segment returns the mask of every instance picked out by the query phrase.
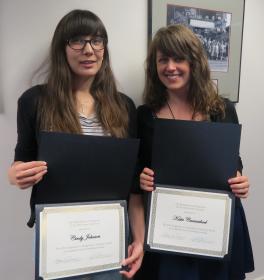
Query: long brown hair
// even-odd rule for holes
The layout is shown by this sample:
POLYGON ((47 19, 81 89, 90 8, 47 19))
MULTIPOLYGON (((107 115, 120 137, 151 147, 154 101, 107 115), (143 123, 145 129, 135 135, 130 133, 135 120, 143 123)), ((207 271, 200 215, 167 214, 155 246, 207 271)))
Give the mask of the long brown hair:
POLYGON ((78 116, 76 109, 76 99, 72 91, 72 77, 71 70, 67 62, 65 50, 67 42, 70 38, 77 36, 100 36, 104 38, 105 45, 102 65, 94 79, 90 91, 95 101, 95 110, 98 118, 104 129, 113 136, 119 137, 123 137, 127 136, 128 120, 127 108, 124 100, 121 95, 117 90, 113 74, 110 66, 109 53, 107 45, 108 39, 106 30, 101 20, 92 12, 85 10, 73 10, 64 16, 58 24, 55 30, 51 44, 49 60, 49 66, 46 89, 39 103, 39 113, 38 115, 41 129, 46 130, 75 133, 81 133, 81 129, 78 116))
POLYGON ((157 72, 156 60, 157 50, 164 54, 164 55, 186 60, 190 63, 191 73, 190 84, 188 98, 194 112, 193 117, 198 113, 205 115, 212 115, 220 113, 224 117, 224 103, 222 98, 218 95, 217 90, 211 79, 209 66, 206 54, 199 38, 188 28, 182 25, 169 25, 171 26, 161 28, 158 30, 150 44, 146 64, 146 80, 144 94, 144 102, 152 108, 152 110, 157 111, 166 104, 167 96, 167 92, 165 87, 159 79, 157 72))

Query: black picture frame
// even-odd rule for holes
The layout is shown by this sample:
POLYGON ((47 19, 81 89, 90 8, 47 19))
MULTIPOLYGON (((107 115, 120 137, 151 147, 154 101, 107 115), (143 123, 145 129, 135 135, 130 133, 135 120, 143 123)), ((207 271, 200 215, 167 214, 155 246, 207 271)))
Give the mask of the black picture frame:
MULTIPOLYGON (((173 9, 181 13, 183 18, 185 17, 185 23, 190 26, 191 20, 193 25, 200 25, 200 27, 193 28, 201 32, 206 40, 215 40, 219 50, 219 56, 209 52, 209 46, 206 48, 208 55, 212 79, 218 81, 217 85, 219 94, 224 97, 235 103, 239 102, 240 81, 243 33, 245 0, 239 0, 231 1, 225 0, 221 1, 199 0, 170 0, 148 0, 148 43, 160 27, 168 25, 168 13, 173 9), (229 24, 224 27, 224 17, 229 24), (206 30, 207 25, 210 26, 210 31, 206 30), (220 49, 222 49, 222 55, 220 55, 220 49)), ((174 23, 183 23, 176 20, 174 23)))

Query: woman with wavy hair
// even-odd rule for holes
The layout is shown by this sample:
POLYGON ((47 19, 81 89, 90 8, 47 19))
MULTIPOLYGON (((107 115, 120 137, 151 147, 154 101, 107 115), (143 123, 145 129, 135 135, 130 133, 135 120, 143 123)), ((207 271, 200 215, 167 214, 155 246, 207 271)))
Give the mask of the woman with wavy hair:
MULTIPOLYGON (((47 162, 37 161, 38 145, 38 138, 40 131, 50 131, 102 136, 111 136, 121 138, 134 137, 136 130, 135 125, 136 112, 134 103, 129 97, 117 91, 116 85, 110 65, 108 47, 108 38, 106 30, 101 20, 92 12, 85 10, 73 10, 64 16, 57 25, 51 44, 47 76, 47 83, 33 87, 24 92, 18 101, 18 113, 17 124, 18 138, 15 153, 15 160, 8 172, 10 182, 22 190, 33 186, 31 198, 32 214, 28 226, 34 226, 34 196, 35 186, 47 172, 47 162)), ((121 273, 127 277, 131 277, 139 267, 142 259, 143 251, 142 247, 144 231, 143 210, 141 202, 141 195, 131 194, 129 204, 133 242, 129 248, 129 258, 122 263, 130 267, 130 271, 125 271, 121 273)), ((96 276, 92 276, 88 279, 121 279, 122 275, 116 272, 109 272, 96 276)))
MULTIPOLYGON (((149 47, 149 51, 146 63, 146 83, 144 95, 144 104, 138 108, 138 133, 141 140, 140 151, 140 165, 141 169, 140 180, 140 188, 147 193, 153 191, 155 171, 150 168, 151 164, 152 143, 155 118, 195 121, 225 122, 238 123, 236 111, 232 103, 218 95, 216 88, 211 79, 209 67, 206 55, 200 40, 189 28, 181 25, 172 25, 158 30, 149 47)), ((157 279, 161 280, 168 279, 194 280, 198 279, 203 280, 209 279, 240 280, 245 278, 245 273, 254 270, 254 264, 250 240, 243 208, 240 199, 248 197, 249 185, 248 178, 242 174, 242 163, 239 157, 237 176, 228 180, 230 187, 236 198, 234 237, 230 261, 217 261, 165 254, 146 252, 141 269, 137 275, 136 279, 157 279)))

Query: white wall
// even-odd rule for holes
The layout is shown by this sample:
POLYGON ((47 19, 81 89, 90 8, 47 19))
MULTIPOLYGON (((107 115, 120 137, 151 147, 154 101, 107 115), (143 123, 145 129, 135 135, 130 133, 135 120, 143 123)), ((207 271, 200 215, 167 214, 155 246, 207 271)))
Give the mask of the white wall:
POLYGON ((263 34, 263 21, 264 1, 260 0, 246 0, 243 47, 242 66, 240 99, 237 108, 239 119, 243 126, 242 130, 241 153, 244 165, 244 173, 249 176, 251 183, 251 193, 249 197, 244 203, 254 251, 256 271, 247 278, 252 279, 262 276, 264 280, 264 244, 263 240, 264 232, 263 222, 264 206, 263 199, 264 195, 263 180, 263 176, 264 150, 263 146, 264 140, 264 131, 263 127, 264 115, 264 92, 263 88, 264 74, 263 67, 264 63, 263 52, 264 39, 263 34))
MULTIPOLYGON (((32 247, 33 231, 25 226, 29 211, 29 191, 20 191, 8 185, 6 171, 13 158, 13 152, 16 141, 16 101, 20 94, 30 86, 30 78, 32 73, 45 57, 52 34, 59 19, 70 10, 77 8, 89 9, 99 15, 105 24, 109 34, 111 56, 113 68, 121 90, 133 98, 135 102, 139 104, 144 82, 144 73, 143 66, 146 54, 147 38, 147 0, 74 0, 48 0, 44 1, 36 0, 1 0, 0 5, 0 127, 1 134, 0 143, 0 219, 1 223, 0 232, 0 279, 11 280, 28 280, 33 279, 34 270, 33 263, 33 251, 32 247)), ((263 62, 262 56, 264 43, 261 19, 264 8, 264 0, 246 0, 246 6, 240 101, 237 107, 241 123, 243 123, 243 130, 241 148, 245 168, 244 173, 249 175, 251 182, 251 196, 244 204, 246 210, 252 238, 256 262, 256 271, 247 279, 254 279, 264 274, 263 260, 264 254, 264 246, 262 240, 264 233, 261 214, 264 213, 264 204, 260 202, 264 192, 262 186, 262 165, 264 161, 264 152, 261 144, 264 142, 263 126, 260 122, 264 105, 264 97, 261 84, 264 79, 263 62)))

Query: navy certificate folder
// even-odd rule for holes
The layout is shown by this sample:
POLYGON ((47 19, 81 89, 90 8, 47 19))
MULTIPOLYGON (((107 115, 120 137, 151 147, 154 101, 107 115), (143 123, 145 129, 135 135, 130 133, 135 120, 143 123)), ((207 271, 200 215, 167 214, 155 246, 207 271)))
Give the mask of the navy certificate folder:
POLYGON ((155 173, 155 183, 161 183, 161 184, 224 190, 230 190, 227 180, 235 176, 238 169, 241 125, 230 123, 219 123, 203 121, 188 121, 161 119, 156 119, 154 131, 152 161, 152 167, 155 173))
POLYGON ((134 177, 138 150, 139 140, 135 139, 119 139, 111 137, 97 136, 77 135, 64 133, 46 132, 42 132, 40 138, 38 160, 42 160, 47 162, 48 172, 38 184, 34 188, 34 200, 36 204, 49 203, 60 203, 111 200, 118 200, 127 199, 134 177))

